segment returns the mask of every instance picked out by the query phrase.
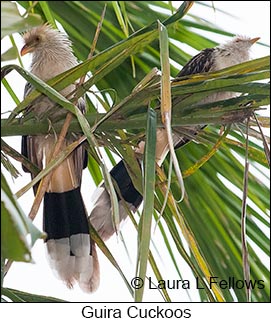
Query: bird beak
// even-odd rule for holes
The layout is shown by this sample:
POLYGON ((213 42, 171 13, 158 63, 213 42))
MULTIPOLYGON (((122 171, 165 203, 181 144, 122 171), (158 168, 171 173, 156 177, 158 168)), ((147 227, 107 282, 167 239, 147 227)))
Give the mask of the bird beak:
POLYGON ((34 49, 32 47, 26 44, 22 47, 22 48, 20 52, 20 55, 23 56, 28 53, 32 51, 34 49))
POLYGON ((250 39, 250 41, 248 41, 252 44, 251 45, 257 42, 260 38, 261 37, 258 37, 250 39))

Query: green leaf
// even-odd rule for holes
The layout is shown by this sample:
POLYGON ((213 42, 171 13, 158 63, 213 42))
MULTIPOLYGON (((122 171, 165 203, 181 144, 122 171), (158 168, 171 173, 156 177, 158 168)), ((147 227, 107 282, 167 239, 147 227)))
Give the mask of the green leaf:
POLYGON ((39 231, 26 216, 21 209, 10 189, 2 173, 1 176, 1 185, 2 183, 1 192, 1 251, 2 257, 11 260, 29 262, 31 261, 31 248, 34 244, 37 239, 44 237, 44 234, 39 231), (30 234, 31 244, 26 237, 30 234))
POLYGON ((39 2, 39 4, 40 5, 45 16, 47 21, 51 24, 50 25, 54 27, 55 28, 57 28, 55 20, 47 2, 48 1, 43 1, 39 2))
POLYGON ((16 3, 9 1, 1 1, 1 39, 5 36, 10 35, 17 32, 22 32, 26 30, 30 29, 38 25, 42 24, 42 20, 40 16, 35 14, 30 14, 25 18, 21 16, 18 10, 16 3))
POLYGON ((3 288, 2 287, 1 294, 9 299, 14 302, 29 302, 38 303, 36 302, 45 303, 49 303, 53 302, 54 303, 63 302, 67 302, 67 301, 60 299, 52 297, 39 295, 26 292, 14 289, 8 288, 3 288))
MULTIPOLYGON (((143 211, 142 215, 140 219, 138 234, 138 246, 137 271, 136 276, 140 277, 144 282, 147 268, 147 262, 149 255, 149 248, 151 233, 152 214, 154 205, 155 177, 155 160, 156 138, 156 115, 155 110, 149 109, 148 114, 147 126, 146 139, 144 167, 144 192, 143 196, 144 200, 143 211)), ((144 284, 143 287, 135 290, 135 301, 142 301, 143 294, 144 288, 144 284)))
POLYGON ((13 47, 12 47, 7 50, 7 51, 2 54, 1 55, 1 60, 2 62, 5 61, 13 60, 17 58, 17 50, 13 47))

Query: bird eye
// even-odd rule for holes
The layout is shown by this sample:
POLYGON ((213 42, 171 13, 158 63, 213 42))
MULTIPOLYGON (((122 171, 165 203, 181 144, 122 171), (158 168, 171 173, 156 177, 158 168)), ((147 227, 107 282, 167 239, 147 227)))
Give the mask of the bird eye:
POLYGON ((38 42, 40 41, 40 37, 38 35, 36 38, 37 43, 38 42))

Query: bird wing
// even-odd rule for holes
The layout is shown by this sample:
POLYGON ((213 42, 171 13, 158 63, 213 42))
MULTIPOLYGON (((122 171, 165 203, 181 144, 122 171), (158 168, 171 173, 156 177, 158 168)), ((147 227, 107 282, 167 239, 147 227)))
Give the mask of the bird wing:
MULTIPOLYGON (((21 143, 21 153, 40 169, 43 169, 43 165, 44 151, 40 149, 43 146, 42 141, 44 136, 39 136, 23 135, 21 143)), ((43 95, 36 100, 27 107, 25 115, 29 114, 34 108, 35 112, 35 116, 37 116, 37 110, 41 110, 38 112, 39 118, 44 118, 45 115, 50 115, 50 119, 58 118, 65 110, 61 108, 57 108, 55 103, 48 99, 49 98, 43 95), (50 111, 56 108, 58 112, 52 114, 50 111), (38 107, 42 106, 42 108, 38 107)), ((75 176, 78 180, 79 184, 81 184, 82 173, 82 169, 86 168, 88 160, 87 152, 82 143, 72 154, 72 158, 74 163, 74 168, 75 176)), ((29 81, 25 86, 24 94, 24 98, 26 98, 34 88, 29 81)), ((85 100, 81 98, 79 98, 77 107, 84 113, 86 109, 85 100)), ((74 135, 68 137, 66 144, 67 145, 75 140, 74 135)), ((23 170, 26 172, 30 172, 26 167, 22 165, 23 170)))
POLYGON ((195 74, 207 72, 211 71, 214 65, 214 56, 213 54, 215 50, 215 48, 207 48, 203 50, 199 53, 200 54, 195 55, 183 68, 177 75, 176 78, 181 77, 183 76, 195 74))
MULTIPOLYGON (((214 54, 215 48, 206 48, 199 53, 190 60, 177 75, 176 78, 177 79, 180 77, 202 73, 206 73, 212 71, 215 65, 214 58, 214 54)), ((199 126, 187 126, 179 127, 175 128, 175 135, 179 134, 179 139, 173 148, 177 149, 183 146, 192 140, 199 131, 205 127, 205 125, 201 125, 199 126)), ((177 97, 173 99, 173 106, 181 99, 177 97)))

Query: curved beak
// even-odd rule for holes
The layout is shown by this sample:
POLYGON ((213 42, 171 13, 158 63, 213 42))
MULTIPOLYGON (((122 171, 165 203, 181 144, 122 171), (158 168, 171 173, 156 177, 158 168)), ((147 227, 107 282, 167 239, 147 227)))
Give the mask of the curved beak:
POLYGON ((32 51, 34 49, 32 47, 26 44, 22 47, 22 48, 20 52, 20 55, 23 56, 28 53, 32 51))
POLYGON ((249 42, 251 43, 251 45, 257 42, 260 38, 261 37, 256 37, 251 39, 250 40, 249 42))

